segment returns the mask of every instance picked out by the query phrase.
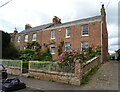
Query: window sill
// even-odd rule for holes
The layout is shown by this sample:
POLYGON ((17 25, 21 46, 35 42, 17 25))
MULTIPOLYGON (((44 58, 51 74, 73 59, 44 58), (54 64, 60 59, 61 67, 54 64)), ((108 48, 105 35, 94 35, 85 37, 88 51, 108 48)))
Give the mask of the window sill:
POLYGON ((33 40, 31 41, 35 41, 37 40, 33 40))
POLYGON ((51 53, 53 55, 56 53, 51 53))
POLYGON ((88 35, 81 35, 84 36, 90 36, 88 35))
POLYGON ((51 38, 51 40, 55 40, 55 38, 51 38))
POLYGON ((66 38, 70 38, 72 36, 66 36, 66 38))

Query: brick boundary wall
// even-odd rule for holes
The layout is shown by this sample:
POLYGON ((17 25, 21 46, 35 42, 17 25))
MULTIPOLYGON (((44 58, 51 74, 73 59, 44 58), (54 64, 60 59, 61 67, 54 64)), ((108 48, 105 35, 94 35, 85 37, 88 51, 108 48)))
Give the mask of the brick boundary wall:
POLYGON ((73 73, 67 73, 59 72, 45 71, 45 72, 38 70, 29 69, 29 73, 28 76, 34 76, 35 78, 47 80, 53 80, 57 82, 68 83, 66 84, 80 85, 80 75, 81 77, 80 71, 81 67, 80 69, 80 63, 78 62, 76 62, 75 67, 76 71, 75 69, 75 74, 73 73))
POLYGON ((21 75, 22 73, 21 72, 21 68, 8 67, 7 68, 6 67, 7 71, 8 74, 17 75, 21 75))
POLYGON ((88 61, 89 62, 85 64, 79 63, 79 62, 78 60, 75 64, 75 73, 72 74, 68 73, 64 73, 52 72, 48 71, 46 72, 45 70, 45 72, 38 70, 33 70, 29 69, 29 74, 27 75, 32 76, 36 77, 35 78, 47 80, 53 80, 57 82, 68 83, 66 84, 80 85, 81 83, 82 77, 88 74, 92 68, 93 68, 100 65, 101 63, 100 56, 98 56, 94 58, 88 61))
MULTIPOLYGON (((33 76, 38 79, 48 80, 64 83, 76 85, 80 85, 81 83, 82 77, 86 76, 91 70, 93 68, 100 65, 101 63, 100 56, 96 56, 98 57, 95 57, 92 59, 86 62, 88 63, 84 64, 83 64, 78 61, 75 63, 75 73, 67 73, 63 72, 47 71, 43 71, 38 69, 38 70, 33 69, 29 69, 28 71, 28 75, 26 76, 33 76)), ((8 74, 18 75, 22 75, 22 70, 21 68, 7 67, 8 74)))
POLYGON ((100 55, 99 57, 95 57, 92 59, 88 61, 91 61, 86 64, 82 65, 82 70, 81 68, 82 72, 81 70, 82 73, 82 76, 84 76, 88 75, 92 68, 99 66, 100 66, 101 62, 101 60, 100 55))
POLYGON ((7 70, 8 75, 9 74, 16 75, 21 75, 22 73, 22 63, 21 64, 19 67, 12 66, 8 66, 3 62, 22 62, 21 60, 10 60, 4 59, 0 59, 0 60, 7 70))

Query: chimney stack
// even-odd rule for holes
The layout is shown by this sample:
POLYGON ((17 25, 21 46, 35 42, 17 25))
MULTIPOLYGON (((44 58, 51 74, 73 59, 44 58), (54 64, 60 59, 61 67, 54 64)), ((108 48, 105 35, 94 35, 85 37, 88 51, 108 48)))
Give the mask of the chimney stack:
POLYGON ((53 23, 54 25, 61 24, 61 19, 56 16, 54 16, 53 21, 53 23))
POLYGON ((104 4, 102 4, 101 13, 101 15, 106 16, 105 7, 104 9, 104 4))
POLYGON ((14 35, 16 35, 18 33, 17 28, 15 26, 14 35))
POLYGON ((25 30, 26 29, 32 28, 30 24, 26 24, 25 26, 25 30))

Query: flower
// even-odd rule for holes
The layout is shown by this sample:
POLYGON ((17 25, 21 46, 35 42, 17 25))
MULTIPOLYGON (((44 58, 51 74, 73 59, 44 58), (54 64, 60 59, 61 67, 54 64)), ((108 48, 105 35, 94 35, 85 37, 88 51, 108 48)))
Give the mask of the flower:
POLYGON ((74 62, 76 62, 76 58, 74 58, 74 62))

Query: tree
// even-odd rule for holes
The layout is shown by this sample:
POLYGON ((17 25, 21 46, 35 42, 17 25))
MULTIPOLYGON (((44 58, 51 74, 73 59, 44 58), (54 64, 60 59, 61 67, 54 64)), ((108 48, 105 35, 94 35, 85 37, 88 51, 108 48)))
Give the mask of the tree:
POLYGON ((10 42, 11 37, 10 36, 9 34, 2 31, 2 58, 11 59, 15 59, 19 57, 19 52, 15 46, 13 45, 14 44, 10 42))

